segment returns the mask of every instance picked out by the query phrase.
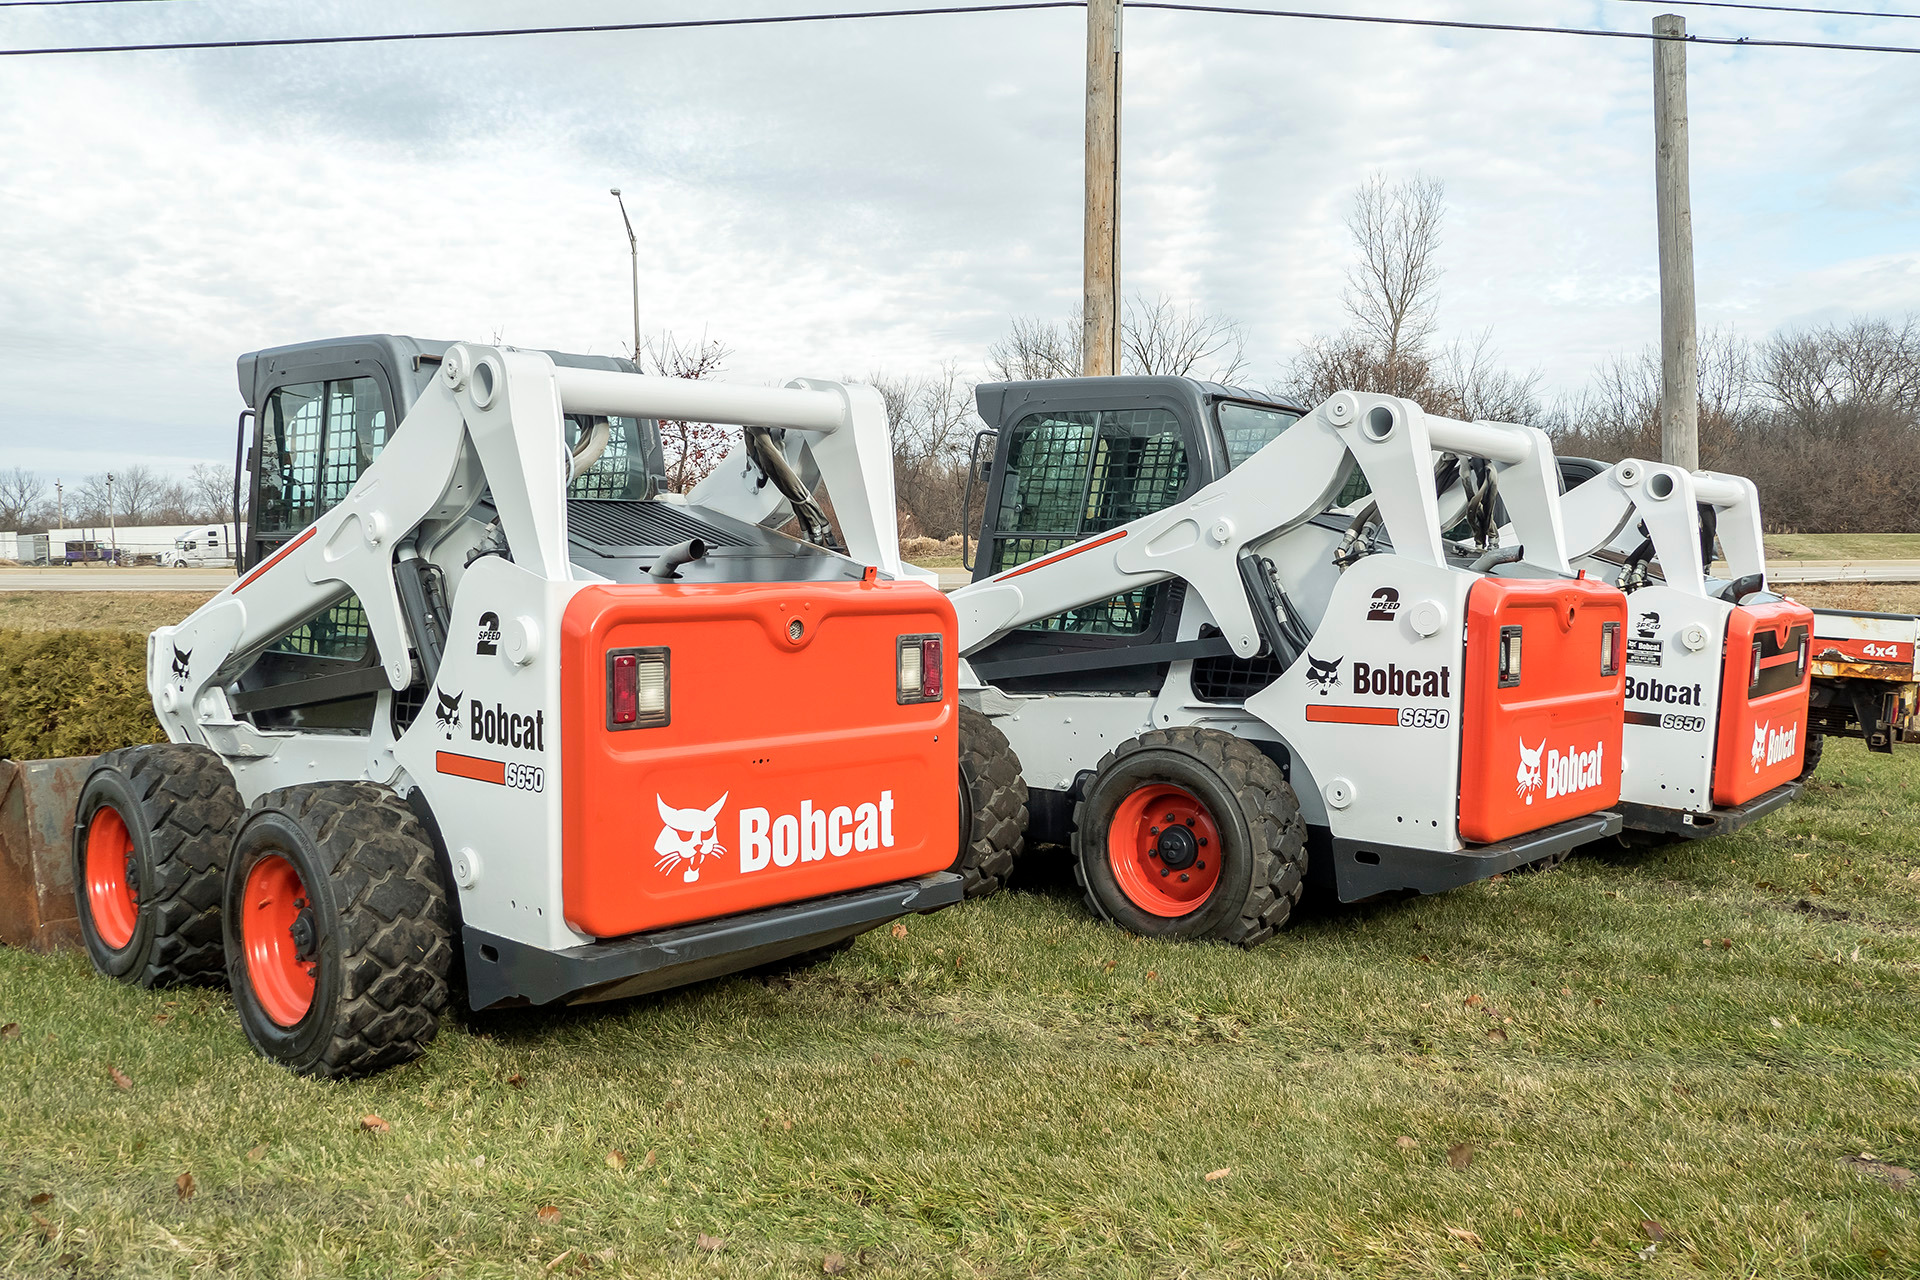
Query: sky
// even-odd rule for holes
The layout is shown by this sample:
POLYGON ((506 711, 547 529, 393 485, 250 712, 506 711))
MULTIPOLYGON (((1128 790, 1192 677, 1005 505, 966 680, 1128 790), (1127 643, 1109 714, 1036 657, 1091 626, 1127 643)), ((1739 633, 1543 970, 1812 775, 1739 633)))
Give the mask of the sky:
MULTIPOLYGON (((747 381, 927 372, 947 360, 976 371, 1013 316, 1065 318, 1079 296, 1085 17, 1066 10, 761 27, 302 48, 0 58, 0 464, 66 478, 140 462, 171 473, 233 456, 238 354, 290 342, 377 331, 594 352, 623 352, 632 342, 628 243, 608 187, 622 187, 638 233, 642 329, 722 339, 733 351, 725 376, 747 381)), ((1598 364, 1658 340, 1650 45, 1640 41, 1448 31, 1136 9, 1125 22, 1121 258, 1124 289, 1218 312, 1245 326, 1252 384, 1278 378, 1305 338, 1342 327, 1341 288, 1352 251, 1341 215, 1369 174, 1435 176, 1447 185, 1441 336, 1487 333, 1509 367, 1537 371, 1548 394, 1576 392, 1598 364)), ((1920 56, 1693 46, 1688 52, 1699 321, 1752 337, 1857 315, 1920 309, 1920 56)), ((0 48, 627 21, 867 7, 791 0, 403 0, 272 4, 252 0, 161 0, 0 10, 0 48)), ((1646 31, 1660 7, 1623 0, 1301 0, 1302 8, 1646 31)), ((1752 13, 1675 5, 1694 33, 1920 46, 1920 21, 1752 13)))

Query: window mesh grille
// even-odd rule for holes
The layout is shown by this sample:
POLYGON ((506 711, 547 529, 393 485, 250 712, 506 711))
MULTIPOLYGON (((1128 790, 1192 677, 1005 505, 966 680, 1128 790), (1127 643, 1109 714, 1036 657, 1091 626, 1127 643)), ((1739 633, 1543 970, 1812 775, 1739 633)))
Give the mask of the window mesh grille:
POLYGON ((365 656, 368 647, 369 631, 365 611, 356 596, 349 596, 285 634, 270 647, 274 652, 355 661, 365 656))

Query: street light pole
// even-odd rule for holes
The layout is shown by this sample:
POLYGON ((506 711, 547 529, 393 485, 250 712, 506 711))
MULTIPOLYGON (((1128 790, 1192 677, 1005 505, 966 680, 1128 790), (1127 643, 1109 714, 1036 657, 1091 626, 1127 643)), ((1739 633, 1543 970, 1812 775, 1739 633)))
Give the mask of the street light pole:
POLYGON ((112 557, 110 567, 118 567, 117 546, 117 514, 114 509, 113 500, 113 489, 114 479, 112 473, 108 473, 106 477, 107 491, 107 503, 109 511, 110 525, 110 553, 112 557))
POLYGON ((626 211, 620 188, 611 188, 610 192, 619 204, 630 246, 632 273, 633 317, 633 360, 637 363, 640 358, 640 323, 637 258, 637 239, 626 211))

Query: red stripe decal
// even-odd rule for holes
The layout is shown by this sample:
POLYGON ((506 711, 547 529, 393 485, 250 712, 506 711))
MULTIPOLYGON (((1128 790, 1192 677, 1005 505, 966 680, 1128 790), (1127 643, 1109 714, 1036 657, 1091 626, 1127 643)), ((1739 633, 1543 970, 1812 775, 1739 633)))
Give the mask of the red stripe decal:
POLYGON ((504 762, 474 757, 444 751, 436 753, 436 770, 443 774, 496 784, 504 786, 504 762))
POLYGON ((1309 704, 1305 711, 1305 719, 1310 722, 1387 726, 1398 726, 1399 708, 1309 704))
POLYGON ((236 594, 249 585, 313 536, 317 531, 317 525, 309 528, 282 548, 267 560, 258 566, 231 589, 236 594))
POLYGON ((1001 580, 1007 580, 1051 565, 1127 536, 1126 529, 1121 529, 1094 540, 1075 546, 1041 559, 1020 566, 999 576, 1001 580))

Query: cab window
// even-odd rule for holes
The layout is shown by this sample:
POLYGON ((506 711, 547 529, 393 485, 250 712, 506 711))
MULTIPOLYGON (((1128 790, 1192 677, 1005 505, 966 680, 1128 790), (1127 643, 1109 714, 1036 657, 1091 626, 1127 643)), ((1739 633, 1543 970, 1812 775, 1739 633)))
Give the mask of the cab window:
MULTIPOLYGON (((1178 418, 1165 409, 1030 414, 1012 428, 991 557, 990 572, 998 573, 1169 506, 1180 497, 1188 477, 1188 457, 1178 418)), ((1126 592, 1031 624, 1024 630, 1119 635, 1140 634, 1153 625, 1154 604, 1161 593, 1151 588, 1126 592)))
POLYGON ((368 465, 379 455, 389 435, 390 418, 376 378, 359 377, 285 385, 269 394, 261 421, 258 532, 266 534, 298 531, 343 499, 368 465))

